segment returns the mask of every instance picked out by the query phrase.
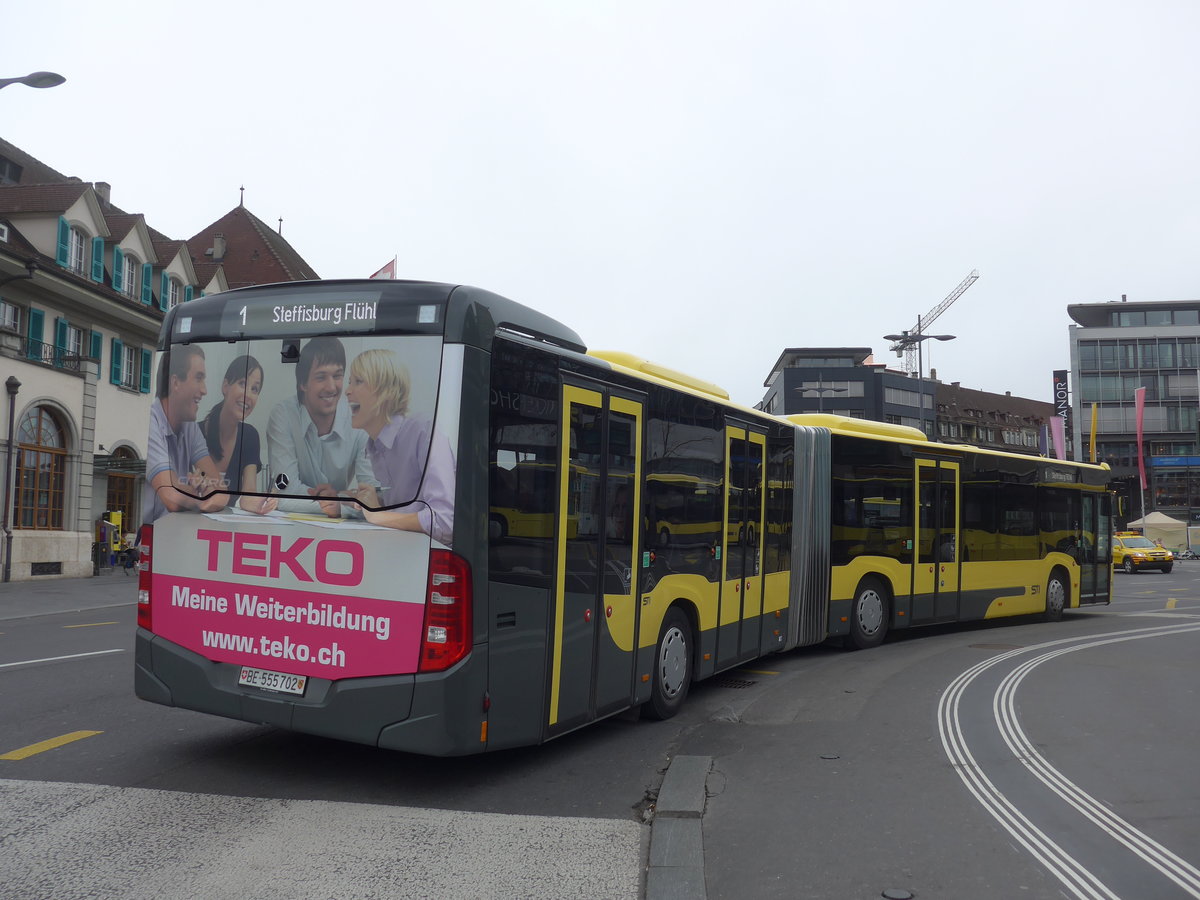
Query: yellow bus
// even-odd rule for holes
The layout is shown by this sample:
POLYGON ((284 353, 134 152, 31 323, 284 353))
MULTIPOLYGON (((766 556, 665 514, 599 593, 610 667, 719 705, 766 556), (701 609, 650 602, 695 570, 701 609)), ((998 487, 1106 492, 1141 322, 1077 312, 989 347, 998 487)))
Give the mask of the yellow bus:
POLYGON ((540 743, 634 706, 659 719, 679 711, 692 683, 766 654, 831 640, 859 649, 880 644, 891 629, 1034 613, 1055 620, 1067 609, 1110 601, 1108 468, 934 443, 914 429, 824 415, 779 418, 733 403, 721 388, 625 353, 591 351, 572 329, 534 310, 478 288, 422 282, 330 281, 247 288, 197 299, 168 311, 161 335, 152 445, 158 447, 142 536, 134 688, 145 700, 384 747, 437 755, 467 754, 540 743), (257 476, 214 485, 204 472, 209 449, 194 435, 198 383, 237 380, 239 368, 263 387, 255 410, 242 406, 243 426, 266 433, 257 476), (407 384, 402 410, 385 407, 373 371, 407 384), (338 471, 316 471, 337 457, 338 471))

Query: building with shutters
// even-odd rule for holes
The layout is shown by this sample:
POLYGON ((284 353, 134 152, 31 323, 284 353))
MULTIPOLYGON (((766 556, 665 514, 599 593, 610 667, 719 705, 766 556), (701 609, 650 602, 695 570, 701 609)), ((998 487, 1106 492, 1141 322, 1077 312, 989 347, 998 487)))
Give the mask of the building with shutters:
POLYGON ((0 551, 3 580, 86 575, 112 562, 111 538, 135 531, 139 523, 153 380, 154 351, 164 310, 203 294, 229 289, 233 272, 239 285, 318 277, 285 240, 240 205, 190 240, 171 239, 152 228, 142 214, 130 214, 112 203, 110 185, 63 175, 6 141, 0 139, 0 358, 6 381, 2 439, 4 531, 0 551))

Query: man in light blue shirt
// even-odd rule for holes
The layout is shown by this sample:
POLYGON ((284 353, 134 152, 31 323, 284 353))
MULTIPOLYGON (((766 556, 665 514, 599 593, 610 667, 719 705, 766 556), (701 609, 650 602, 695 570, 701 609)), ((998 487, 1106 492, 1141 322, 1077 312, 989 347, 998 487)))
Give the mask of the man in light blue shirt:
POLYGON ((352 427, 349 408, 342 394, 346 363, 344 347, 336 337, 312 338, 302 349, 296 368, 297 395, 277 404, 269 418, 267 436, 270 470, 276 488, 281 494, 278 505, 279 510, 333 516, 352 515, 361 516, 361 509, 355 506, 340 507, 338 502, 299 499, 304 496, 331 498, 377 484, 366 454, 367 434, 352 427))
POLYGON ((193 344, 172 347, 159 365, 157 396, 151 410, 151 423, 146 456, 146 487, 144 491, 142 523, 149 525, 168 512, 183 511, 210 512, 223 509, 230 499, 228 493, 210 493, 217 484, 218 472, 196 420, 200 402, 207 392, 205 358, 202 348, 193 344))

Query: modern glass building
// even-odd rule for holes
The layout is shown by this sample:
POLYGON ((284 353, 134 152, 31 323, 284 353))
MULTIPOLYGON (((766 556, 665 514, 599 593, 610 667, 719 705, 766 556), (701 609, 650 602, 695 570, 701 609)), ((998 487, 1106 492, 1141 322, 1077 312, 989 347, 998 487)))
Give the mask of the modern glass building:
POLYGON ((929 379, 921 380, 874 362, 871 348, 788 348, 783 351, 763 383, 767 390, 759 407, 770 414, 781 415, 821 412, 923 428, 927 434, 932 434, 934 426, 936 383, 929 379))
POLYGON ((1074 323, 1069 330, 1073 390, 1074 446, 1076 458, 1089 459, 1093 403, 1096 409, 1096 460, 1107 462, 1113 468, 1113 486, 1123 500, 1118 525, 1155 510, 1200 526, 1200 436, 1197 432, 1197 408, 1200 401, 1200 300, 1127 302, 1124 297, 1119 301, 1068 305, 1068 312, 1074 323), (1145 388, 1139 438, 1137 389, 1145 388), (1146 490, 1140 491, 1141 471, 1145 472, 1146 490))

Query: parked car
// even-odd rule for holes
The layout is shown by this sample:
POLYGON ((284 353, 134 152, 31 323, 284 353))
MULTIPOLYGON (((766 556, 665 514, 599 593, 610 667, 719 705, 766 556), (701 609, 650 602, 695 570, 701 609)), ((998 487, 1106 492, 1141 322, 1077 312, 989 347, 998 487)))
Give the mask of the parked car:
POLYGON ((1113 566, 1122 569, 1129 575, 1147 569, 1158 569, 1168 574, 1173 568, 1174 556, 1172 552, 1156 544, 1137 532, 1116 532, 1113 537, 1113 566))

